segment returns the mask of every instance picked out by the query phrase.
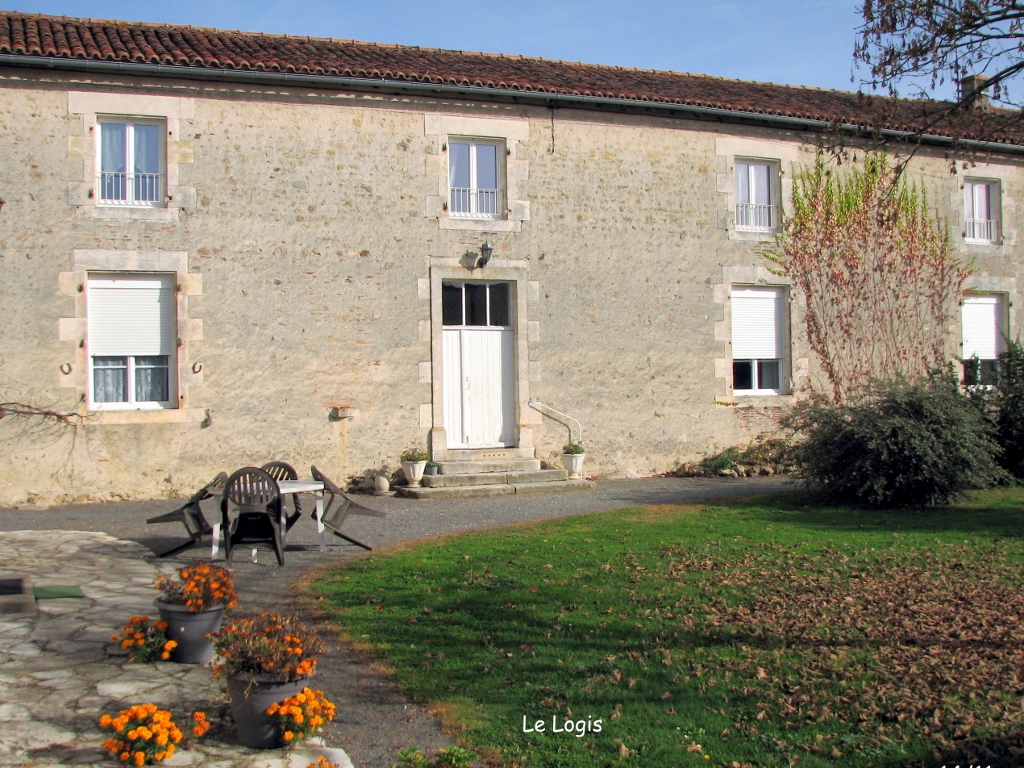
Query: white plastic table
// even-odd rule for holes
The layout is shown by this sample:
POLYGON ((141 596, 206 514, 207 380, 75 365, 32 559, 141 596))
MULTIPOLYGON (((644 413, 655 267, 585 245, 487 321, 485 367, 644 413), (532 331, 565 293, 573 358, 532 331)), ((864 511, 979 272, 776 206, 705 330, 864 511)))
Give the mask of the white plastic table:
MULTIPOLYGON (((282 480, 276 482, 282 495, 297 493, 315 493, 316 501, 315 515, 319 548, 322 551, 326 549, 326 530, 322 520, 324 508, 324 484, 318 481, 294 480, 282 480)), ((211 559, 216 558, 219 548, 221 524, 217 523, 212 525, 211 550, 211 559)), ((282 508, 281 532, 283 546, 286 542, 287 531, 282 508)))

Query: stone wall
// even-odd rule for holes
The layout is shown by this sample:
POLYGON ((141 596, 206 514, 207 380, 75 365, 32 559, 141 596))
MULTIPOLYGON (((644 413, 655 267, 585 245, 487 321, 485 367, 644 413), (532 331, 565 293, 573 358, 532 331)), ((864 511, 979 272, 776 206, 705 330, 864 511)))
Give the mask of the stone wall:
MULTIPOLYGON (((305 472, 314 463, 337 480, 396 463, 402 449, 425 446, 439 419, 437 338, 431 284, 440 275, 513 280, 516 290, 518 442, 548 460, 566 440, 566 429, 527 405, 535 397, 584 423, 589 470, 604 477, 660 472, 707 452, 750 440, 791 396, 742 398, 740 415, 730 389, 728 285, 781 281, 764 269, 763 241, 734 231, 730 211, 734 156, 778 159, 784 200, 795 168, 813 159, 813 141, 784 132, 679 119, 285 88, 210 84, 168 79, 96 81, 10 69, 0 77, 0 275, 6 300, 0 318, 0 383, 5 398, 82 412, 86 423, 75 432, 25 431, 9 418, 0 424, 0 504, 86 498, 157 497, 188 492, 218 471, 283 458, 305 472), (102 270, 154 269, 178 274, 178 409, 144 412, 93 412, 86 409, 85 275, 102 270), (165 117, 169 196, 166 209, 106 210, 93 199, 96 114, 165 117), (507 219, 491 223, 454 221, 444 210, 447 135, 501 136, 506 142, 507 219), (471 272, 464 264, 485 239, 495 247, 490 266, 471 272)), ((977 259, 976 287, 1017 294, 1016 209, 1022 178, 1016 162, 970 169, 966 175, 1001 179, 1004 246, 963 246, 961 182, 941 155, 920 151, 911 165, 950 224, 962 256, 977 259)), ((815 378, 797 304, 791 306, 792 355, 787 364, 796 389, 815 378)))

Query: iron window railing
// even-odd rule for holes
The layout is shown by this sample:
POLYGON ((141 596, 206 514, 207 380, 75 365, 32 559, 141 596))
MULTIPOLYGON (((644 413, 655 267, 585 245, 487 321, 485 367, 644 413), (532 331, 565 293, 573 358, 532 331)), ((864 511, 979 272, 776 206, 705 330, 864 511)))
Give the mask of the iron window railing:
POLYGON ((154 206, 163 203, 163 174, 155 173, 99 172, 98 176, 99 202, 106 205, 141 205, 154 206))
POLYGON ((774 231, 777 226, 776 206, 764 204, 751 204, 737 203, 736 208, 736 228, 749 231, 774 231))
POLYGON ((992 243, 996 242, 997 236, 996 220, 967 219, 965 222, 965 239, 967 242, 980 243, 992 243))
POLYGON ((450 192, 449 212, 452 217, 475 218, 499 218, 501 214, 501 190, 451 187, 450 192))

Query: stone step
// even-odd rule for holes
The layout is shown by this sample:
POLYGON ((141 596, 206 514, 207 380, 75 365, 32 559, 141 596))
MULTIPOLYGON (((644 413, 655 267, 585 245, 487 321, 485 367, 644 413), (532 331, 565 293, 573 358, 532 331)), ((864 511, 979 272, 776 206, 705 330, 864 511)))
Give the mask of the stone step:
POLYGON ((487 461, 522 458, 534 458, 534 449, 530 447, 508 447, 504 448, 480 449, 450 449, 445 452, 442 460, 451 462, 466 461, 487 461))
POLYGON ((507 458, 503 459, 462 461, 439 461, 439 475, 495 473, 505 473, 523 471, 539 471, 541 467, 540 460, 533 458, 507 458))
POLYGON ((584 480, 567 480, 559 482, 523 483, 517 484, 510 483, 445 487, 430 487, 410 488, 401 486, 396 489, 398 495, 419 500, 432 500, 503 496, 517 494, 589 491, 595 487, 595 482, 584 480))
POLYGON ((447 487, 500 484, 539 483, 563 481, 568 479, 568 473, 563 469, 552 469, 509 472, 491 472, 456 474, 425 475, 422 480, 422 485, 426 487, 447 487))

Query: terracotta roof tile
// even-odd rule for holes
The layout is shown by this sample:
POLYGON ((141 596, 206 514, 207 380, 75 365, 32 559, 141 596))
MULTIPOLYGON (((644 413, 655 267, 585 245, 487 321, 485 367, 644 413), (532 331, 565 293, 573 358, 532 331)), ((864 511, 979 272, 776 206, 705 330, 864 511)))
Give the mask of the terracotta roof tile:
POLYGON ((927 133, 951 137, 990 140, 1024 145, 1024 125, 1020 125, 1020 113, 1004 110, 972 111, 929 124, 949 105, 941 102, 901 100, 840 91, 740 81, 707 76, 566 62, 519 56, 500 55, 348 41, 214 30, 179 26, 56 17, 0 11, 0 55, 152 64, 234 71, 274 72, 361 78, 400 83, 428 83, 536 93, 582 96, 719 109, 738 113, 789 117, 914 132, 927 126, 927 133))

